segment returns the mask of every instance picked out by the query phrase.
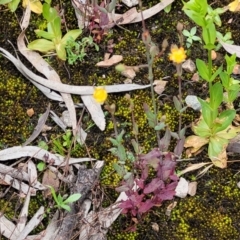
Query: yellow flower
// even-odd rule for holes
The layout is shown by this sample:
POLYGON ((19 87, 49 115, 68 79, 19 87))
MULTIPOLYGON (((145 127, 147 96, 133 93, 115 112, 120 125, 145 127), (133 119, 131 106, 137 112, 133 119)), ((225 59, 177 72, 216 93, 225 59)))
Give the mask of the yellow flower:
POLYGON ((229 7, 229 11, 235 12, 240 10, 240 0, 236 0, 232 2, 227 6, 229 7))
POLYGON ((94 90, 93 96, 96 102, 101 103, 99 104, 103 104, 107 98, 107 94, 108 96, 107 92, 104 87, 96 87, 94 90))
POLYGON ((171 48, 171 53, 169 55, 169 59, 175 63, 179 64, 183 62, 184 60, 185 62, 186 57, 187 57, 185 53, 185 51, 183 47, 177 48, 179 47, 175 46, 171 48))
POLYGON ((34 13, 41 14, 42 12, 42 4, 39 0, 24 0, 22 1, 22 5, 25 9, 27 6, 29 1, 30 1, 30 7, 31 11, 36 12, 34 13))

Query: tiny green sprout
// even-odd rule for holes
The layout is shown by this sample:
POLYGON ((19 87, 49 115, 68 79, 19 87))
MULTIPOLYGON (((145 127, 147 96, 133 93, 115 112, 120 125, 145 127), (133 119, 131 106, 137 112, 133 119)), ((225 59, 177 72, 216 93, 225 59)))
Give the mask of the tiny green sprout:
POLYGON ((46 167, 46 163, 42 161, 37 164, 37 168, 40 172, 44 171, 44 170, 46 167))
POLYGON ((58 196, 57 196, 55 191, 53 187, 48 185, 49 186, 46 186, 50 188, 51 192, 56 204, 55 207, 64 209, 68 211, 69 213, 71 210, 71 209, 69 205, 67 204, 75 202, 80 199, 81 195, 81 194, 78 193, 70 195, 67 199, 64 200, 64 197, 59 194, 58 196))
POLYGON ((39 147, 45 150, 48 150, 48 146, 46 142, 44 141, 39 141, 38 143, 38 147, 39 147))
POLYGON ((224 36, 219 32, 217 30, 216 35, 217 35, 218 43, 216 47, 215 48, 216 52, 217 51, 222 47, 222 43, 221 45, 220 41, 228 44, 233 44, 234 42, 232 39, 232 34, 231 32, 227 32, 224 36))
POLYGON ((193 43, 193 41, 200 41, 198 42, 202 43, 202 41, 200 37, 196 36, 195 35, 197 31, 196 25, 195 27, 193 27, 190 31, 190 32, 184 29, 182 32, 182 33, 186 38, 187 36, 186 43, 187 48, 190 48, 193 43))

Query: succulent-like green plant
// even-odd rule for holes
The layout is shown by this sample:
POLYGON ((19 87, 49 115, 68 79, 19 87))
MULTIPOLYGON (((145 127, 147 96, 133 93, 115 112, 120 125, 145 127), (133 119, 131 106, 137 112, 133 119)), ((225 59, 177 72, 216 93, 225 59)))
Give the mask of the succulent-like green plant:
POLYGON ((66 52, 65 48, 69 39, 71 39, 76 40, 78 36, 82 33, 82 29, 69 30, 62 38, 61 23, 61 19, 57 11, 48 4, 44 2, 43 7, 43 16, 47 21, 48 22, 47 27, 47 31, 39 30, 40 29, 35 30, 35 34, 36 33, 38 37, 42 37, 42 39, 38 39, 33 41, 28 44, 28 49, 39 51, 44 53, 48 53, 52 51, 56 51, 57 55, 60 59, 65 61, 67 57, 66 56, 66 52))

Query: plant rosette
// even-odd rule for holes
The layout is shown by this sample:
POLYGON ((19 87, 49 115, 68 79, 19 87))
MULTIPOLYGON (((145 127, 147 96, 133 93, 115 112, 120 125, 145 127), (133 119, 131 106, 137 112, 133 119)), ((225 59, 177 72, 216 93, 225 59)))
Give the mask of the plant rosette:
POLYGON ((240 127, 235 127, 231 125, 231 123, 235 115, 235 110, 227 110, 222 112, 219 116, 215 121, 215 125, 212 129, 207 125, 202 116, 197 122, 193 124, 192 129, 196 135, 194 135, 187 137, 184 146, 186 148, 188 148, 188 157, 193 156, 191 155, 196 155, 202 151, 204 145, 208 144, 208 155, 214 165, 220 168, 226 168, 227 164, 227 156, 226 149, 228 145, 230 139, 234 138, 240 130, 240 127), (227 126, 227 128, 224 127, 227 126))

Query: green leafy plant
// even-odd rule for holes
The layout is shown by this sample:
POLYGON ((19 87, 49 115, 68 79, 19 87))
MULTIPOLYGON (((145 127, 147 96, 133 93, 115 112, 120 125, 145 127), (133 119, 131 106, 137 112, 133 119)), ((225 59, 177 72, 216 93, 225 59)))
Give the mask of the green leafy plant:
POLYGON ((82 33, 82 29, 69 30, 62 38, 61 23, 61 19, 56 9, 51 7, 50 6, 49 4, 45 3, 43 5, 43 16, 47 21, 48 22, 47 27, 47 31, 39 30, 41 29, 35 30, 35 32, 39 38, 40 37, 42 38, 33 41, 28 44, 28 48, 32 50, 39 51, 44 53, 48 53, 52 51, 56 51, 57 55, 60 59, 65 61, 67 57, 65 48, 69 39, 71 39, 76 40, 78 36, 82 33))
POLYGON ((82 41, 75 41, 71 36, 67 42, 66 46, 65 46, 67 54, 67 58, 68 62, 70 65, 74 64, 78 60, 82 62, 87 54, 87 48, 94 46, 96 51, 99 51, 99 46, 95 43, 94 42, 92 37, 90 35, 89 37, 85 37, 80 40, 82 41))
POLYGON ((234 66, 236 56, 229 57, 225 57, 227 64, 227 70, 223 72, 223 67, 221 66, 214 72, 212 66, 211 52, 215 47, 217 33, 215 25, 222 23, 218 14, 222 13, 222 10, 217 11, 213 10, 208 4, 206 0, 190 0, 188 3, 184 2, 184 12, 198 25, 202 28, 202 35, 204 43, 204 48, 208 50, 208 61, 207 65, 203 60, 199 59, 196 60, 196 64, 200 77, 208 82, 210 96, 209 100, 205 100, 199 99, 202 109, 202 115, 198 122, 193 124, 192 130, 197 136, 191 136, 186 139, 185 147, 190 147, 192 152, 193 153, 197 152, 203 145, 208 144, 208 153, 209 157, 215 165, 221 168, 226 168, 227 160, 226 148, 230 139, 236 136, 239 129, 232 126, 232 122, 236 114, 235 109, 229 109, 222 111, 219 110, 220 105, 225 101, 228 105, 233 107, 232 103, 236 98, 239 91, 239 84, 230 77, 234 66), (212 83, 219 76, 219 74, 222 82, 212 83), (226 96, 223 98, 223 87, 226 91, 226 96), (209 10, 211 14, 209 18, 209 10))
POLYGON ((196 36, 195 35, 197 31, 197 29, 198 28, 194 27, 190 30, 190 33, 188 30, 184 29, 182 32, 182 33, 186 38, 187 36, 186 40, 186 44, 187 48, 191 47, 191 46, 194 40, 195 41, 199 41, 201 43, 202 41, 200 37, 196 36))
POLYGON ((6 3, 8 7, 11 12, 15 12, 20 2, 20 0, 0 0, 0 5, 6 5, 6 3))
POLYGON ((64 200, 64 197, 59 194, 61 193, 57 194, 59 195, 57 196, 55 191, 53 187, 48 185, 48 186, 50 189, 53 197, 56 204, 55 207, 64 209, 70 212, 71 209, 69 205, 67 204, 75 202, 80 199, 81 195, 81 194, 78 193, 70 195, 67 199, 64 200))

